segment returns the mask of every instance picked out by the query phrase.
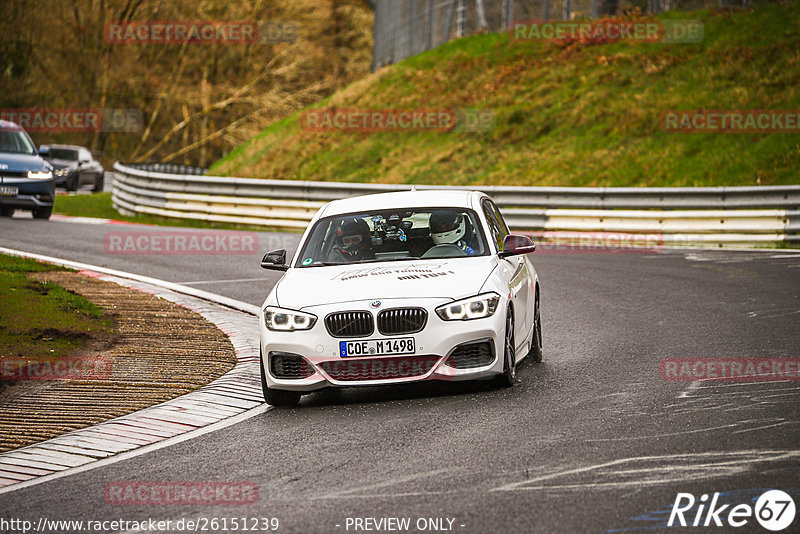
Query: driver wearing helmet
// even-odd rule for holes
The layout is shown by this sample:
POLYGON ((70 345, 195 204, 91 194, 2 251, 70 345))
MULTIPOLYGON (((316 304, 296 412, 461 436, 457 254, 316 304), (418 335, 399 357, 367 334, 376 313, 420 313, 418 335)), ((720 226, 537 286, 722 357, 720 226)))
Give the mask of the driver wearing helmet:
POLYGON ((466 243, 465 237, 467 225, 464 214, 456 211, 448 210, 441 210, 431 213, 429 224, 431 233, 431 237, 435 245, 439 245, 450 244, 458 247, 468 256, 475 255, 476 251, 466 243))
POLYGON ((347 263, 374 259, 375 257, 372 247, 371 235, 369 227, 365 220, 357 217, 348 217, 342 221, 341 225, 335 230, 335 243, 328 258, 332 261, 347 263))

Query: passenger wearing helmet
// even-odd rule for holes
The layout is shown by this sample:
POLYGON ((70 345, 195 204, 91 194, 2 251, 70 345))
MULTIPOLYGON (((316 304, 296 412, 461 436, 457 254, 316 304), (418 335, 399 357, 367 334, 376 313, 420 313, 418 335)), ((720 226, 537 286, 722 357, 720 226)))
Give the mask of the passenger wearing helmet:
POLYGON ((374 259, 375 255, 372 246, 371 235, 369 227, 365 220, 357 217, 350 217, 343 220, 341 224, 335 231, 335 243, 329 255, 329 260, 331 261, 347 263, 374 259))
POLYGON ((441 245, 450 244, 458 247, 468 256, 475 255, 476 251, 466 242, 467 224, 464 214, 450 210, 439 210, 431 213, 429 224, 431 233, 431 237, 435 245, 441 245))

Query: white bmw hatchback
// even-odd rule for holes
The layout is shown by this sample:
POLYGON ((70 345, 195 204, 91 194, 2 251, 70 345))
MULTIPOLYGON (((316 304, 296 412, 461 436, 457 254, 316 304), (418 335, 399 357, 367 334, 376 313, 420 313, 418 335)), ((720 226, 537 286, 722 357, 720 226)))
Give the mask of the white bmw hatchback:
POLYGON ((527 236, 511 234, 497 206, 487 195, 476 191, 414 191, 361 196, 331 202, 321 207, 308 226, 290 263, 284 249, 266 253, 260 266, 285 272, 263 303, 260 316, 261 376, 265 399, 271 405, 295 405, 303 394, 326 387, 369 386, 427 380, 469 380, 495 377, 505 385, 514 385, 517 363, 526 356, 540 362, 542 355, 539 280, 529 255, 536 247, 527 236))

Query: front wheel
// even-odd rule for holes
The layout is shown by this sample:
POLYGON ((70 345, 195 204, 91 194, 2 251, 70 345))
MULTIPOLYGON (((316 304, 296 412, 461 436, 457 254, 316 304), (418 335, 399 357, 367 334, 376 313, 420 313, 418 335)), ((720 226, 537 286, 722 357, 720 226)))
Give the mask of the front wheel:
POLYGON ((507 387, 513 386, 516 376, 516 362, 514 332, 514 318, 510 309, 507 314, 504 341, 504 365, 503 374, 498 377, 500 385, 507 387))
POLYGON ((5 217, 12 217, 14 214, 15 210, 14 208, 6 207, 2 207, 4 208, 0 208, 0 216, 5 217))
POLYGON ((64 185, 67 191, 77 191, 79 186, 79 175, 80 174, 76 173, 66 181, 64 185))
POLYGON ((94 192, 102 192, 104 187, 104 175, 99 175, 101 176, 97 177, 96 182, 92 190, 94 192))
POLYGON ((49 219, 52 213, 52 207, 44 207, 40 208, 33 208, 32 213, 33 217, 37 219, 49 219))
POLYGON ((261 378, 262 390, 266 403, 276 407, 281 406, 295 406, 299 402, 301 395, 299 392, 279 390, 268 387, 265 374, 264 367, 263 354, 260 360, 261 378))

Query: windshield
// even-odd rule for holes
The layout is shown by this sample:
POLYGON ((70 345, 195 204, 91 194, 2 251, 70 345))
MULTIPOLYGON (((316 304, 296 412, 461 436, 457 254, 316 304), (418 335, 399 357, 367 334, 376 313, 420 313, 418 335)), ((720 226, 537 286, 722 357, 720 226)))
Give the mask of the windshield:
POLYGON ((460 208, 404 208, 330 217, 319 220, 314 226, 299 255, 296 268, 407 260, 464 257, 488 254, 488 248, 477 217, 472 210, 460 208))
POLYGON ((36 150, 32 142, 25 132, 18 128, 6 128, 4 127, 0 129, 0 152, 26 154, 37 154, 36 150))
POLYGON ((55 159, 59 159, 73 161, 78 161, 78 151, 70 149, 61 149, 51 148, 48 155, 48 158, 55 159))

